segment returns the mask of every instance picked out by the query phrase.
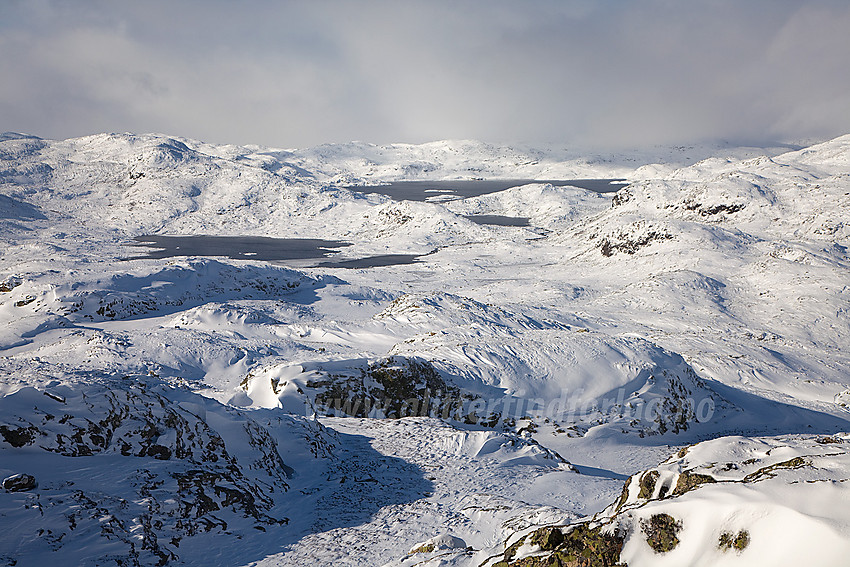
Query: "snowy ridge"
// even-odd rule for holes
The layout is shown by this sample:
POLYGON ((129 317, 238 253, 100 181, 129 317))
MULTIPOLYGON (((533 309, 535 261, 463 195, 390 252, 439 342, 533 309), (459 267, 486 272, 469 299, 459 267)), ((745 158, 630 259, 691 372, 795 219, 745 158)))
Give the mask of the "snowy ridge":
MULTIPOLYGON (((185 537, 241 533, 248 535, 286 524, 295 511, 280 505, 295 471, 283 461, 267 427, 246 416, 202 397, 127 376, 119 382, 97 384, 84 381, 72 386, 59 385, 43 391, 25 387, 0 399, 2 407, 2 476, 25 471, 33 473, 39 492, 20 491, 3 501, 2 516, 24 526, 39 526, 40 539, 30 539, 27 528, 4 532, 2 549, 12 549, 34 563, 57 551, 77 564, 89 564, 105 557, 128 564, 155 565, 175 560, 185 537)), ((289 418, 279 426, 278 434, 292 436, 294 443, 328 443, 320 429, 301 426, 296 419, 289 418)))
MULTIPOLYGON (((684 448, 658 467, 633 475, 626 483, 619 499, 589 522, 602 534, 610 534, 607 548, 601 544, 588 554, 593 557, 605 548, 608 558, 633 566, 658 565, 792 565, 811 560, 820 565, 841 565, 850 550, 850 544, 843 533, 847 524, 847 492, 836 484, 845 480, 849 463, 845 435, 826 437, 794 436, 778 438, 721 438, 684 448)), ((483 563, 519 565, 524 557, 536 557, 539 562, 562 560, 580 553, 580 544, 569 538, 570 530, 579 530, 583 523, 570 528, 553 527, 528 530, 503 553, 483 563)))
POLYGON ((408 144, 377 145, 360 142, 344 144, 332 144, 301 150, 292 150, 285 156, 291 163, 341 184, 372 184, 401 179, 464 179, 487 178, 526 179, 568 179, 593 177, 606 178, 628 175, 639 165, 659 162, 669 164, 688 165, 700 159, 718 154, 725 156, 734 155, 741 159, 763 155, 766 150, 772 155, 785 152, 786 148, 738 148, 720 145, 664 147, 613 154, 566 148, 559 149, 501 146, 470 140, 447 140, 416 145, 408 144))

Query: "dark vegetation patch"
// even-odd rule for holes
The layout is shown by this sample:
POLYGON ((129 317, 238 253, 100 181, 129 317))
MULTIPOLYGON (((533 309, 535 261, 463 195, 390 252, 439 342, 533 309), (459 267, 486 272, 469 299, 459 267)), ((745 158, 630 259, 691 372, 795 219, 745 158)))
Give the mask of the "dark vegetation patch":
POLYGON ((429 544, 424 544, 411 551, 411 554, 422 553, 430 553, 434 551, 435 547, 433 543, 427 543, 429 544))
POLYGON ((647 520, 641 520, 641 528, 645 535, 647 543, 657 553, 665 553, 670 551, 677 547, 680 542, 678 535, 682 528, 682 523, 678 521, 670 515, 661 513, 663 514, 655 514, 647 520))
POLYGON ((730 532, 724 532, 719 535, 718 548, 725 552, 733 549, 739 552, 744 550, 750 544, 750 536, 748 530, 742 530, 734 534, 730 532))
POLYGON ((629 488, 631 484, 632 479, 634 475, 626 481, 621 492, 621 494, 617 502, 615 509, 615 513, 619 513, 623 506, 627 503, 629 495, 629 488))
POLYGON ((688 471, 684 471, 679 476, 673 492, 673 496, 677 496, 683 494, 692 490, 703 484, 717 482, 712 476, 688 471))
POLYGON ((9 292, 13 290, 13 289, 21 284, 21 281, 15 278, 8 278, 0 282, 0 292, 9 292))
POLYGON ((639 498, 648 499, 652 497, 659 475, 658 471, 654 470, 650 470, 642 475, 640 481, 640 490, 638 496, 639 498))

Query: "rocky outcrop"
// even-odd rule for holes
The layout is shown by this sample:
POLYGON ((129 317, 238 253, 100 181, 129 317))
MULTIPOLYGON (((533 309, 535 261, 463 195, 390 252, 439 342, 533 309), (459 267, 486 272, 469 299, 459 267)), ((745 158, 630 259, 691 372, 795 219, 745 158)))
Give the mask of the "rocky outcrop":
POLYGON ((132 377, 112 381, 43 391, 28 387, 0 399, 0 467, 29 461, 37 451, 57 456, 53 460, 38 456, 33 463, 53 463, 60 472, 43 470, 38 483, 31 474, 17 473, 6 478, 2 485, 4 490, 29 494, 26 509, 41 510, 41 532, 50 532, 56 551, 62 548, 71 536, 104 538, 126 565, 162 565, 175 559, 182 539, 205 533, 229 533, 248 526, 260 532, 289 522, 281 512, 279 497, 288 490, 293 469, 284 463, 269 429, 246 415, 195 394, 132 377), (89 471, 99 482, 91 482, 76 471, 89 471))
POLYGON ((37 483, 35 477, 31 475, 23 473, 18 473, 5 478, 2 483, 2 488, 9 492, 19 492, 32 490, 37 487, 37 483))
POLYGON ((314 405, 320 413, 348 415, 358 417, 381 415, 391 418, 432 415, 458 418, 463 408, 463 398, 459 389, 445 381, 429 362, 412 358, 393 356, 347 371, 329 372, 319 379, 312 379, 306 383, 306 389, 314 392, 312 397, 314 405))

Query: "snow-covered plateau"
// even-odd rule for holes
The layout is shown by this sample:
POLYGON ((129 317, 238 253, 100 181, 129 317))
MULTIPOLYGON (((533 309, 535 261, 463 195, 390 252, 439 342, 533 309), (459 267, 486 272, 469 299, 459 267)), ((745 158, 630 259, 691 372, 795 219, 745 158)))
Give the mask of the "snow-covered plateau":
POLYGON ((57 142, 8 132, 0 144, 0 565, 298 565, 484 566, 849 565, 850 546, 850 135, 803 148, 694 146, 608 154, 496 146, 470 141, 380 146, 358 143, 292 150, 214 144, 160 135, 103 134, 57 142), (273 262, 206 256, 145 257, 134 238, 150 235, 319 239, 346 244, 325 252, 338 261, 401 254, 417 260, 363 268, 307 260, 273 262), (629 184, 612 194, 535 182, 462 200, 399 201, 350 188, 404 180, 466 180, 482 179, 627 179, 629 184), (480 224, 468 215, 528 218, 527 226, 480 224))

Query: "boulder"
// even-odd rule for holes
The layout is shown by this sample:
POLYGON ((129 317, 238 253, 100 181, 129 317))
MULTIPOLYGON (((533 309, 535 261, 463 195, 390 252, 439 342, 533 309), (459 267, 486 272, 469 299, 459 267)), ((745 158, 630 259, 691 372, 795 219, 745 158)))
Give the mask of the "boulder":
POLYGON ((3 480, 2 485, 3 489, 10 492, 15 492, 28 491, 36 488, 37 484, 35 477, 28 474, 18 473, 20 474, 15 474, 8 477, 3 480))

